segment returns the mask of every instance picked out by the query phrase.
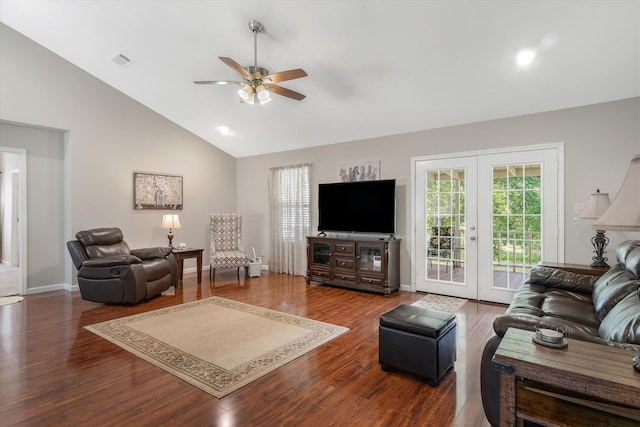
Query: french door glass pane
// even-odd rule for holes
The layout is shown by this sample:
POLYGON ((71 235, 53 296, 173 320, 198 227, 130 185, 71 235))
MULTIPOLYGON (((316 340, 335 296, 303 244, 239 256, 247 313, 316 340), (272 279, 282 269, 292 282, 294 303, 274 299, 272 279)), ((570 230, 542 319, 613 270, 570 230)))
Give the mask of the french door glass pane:
POLYGON ((541 163, 533 164, 514 164, 493 166, 493 193, 492 197, 493 213, 492 221, 493 227, 493 288, 516 290, 523 284, 529 269, 541 260, 542 237, 541 228, 541 206, 542 202, 541 183, 541 163))
POLYGON ((464 213, 465 205, 465 169, 440 169, 427 171, 426 175, 425 220, 425 226, 426 280, 437 280, 447 282, 463 283, 465 276, 465 258, 464 247, 465 217, 464 213))

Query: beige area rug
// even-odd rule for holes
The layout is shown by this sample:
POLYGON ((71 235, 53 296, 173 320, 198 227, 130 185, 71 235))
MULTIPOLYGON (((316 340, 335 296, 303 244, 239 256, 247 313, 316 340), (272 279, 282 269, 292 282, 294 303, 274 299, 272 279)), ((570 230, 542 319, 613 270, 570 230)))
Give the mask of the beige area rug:
POLYGON ((446 296, 434 294, 427 294, 427 295, 411 304, 411 305, 431 309, 448 312, 455 312, 461 308, 463 304, 467 302, 467 299, 446 296))
POLYGON ((207 299, 87 326, 88 330, 133 353, 216 397, 220 398, 348 331, 347 328, 291 315, 217 297, 207 299))
POLYGON ((5 305, 7 305, 17 303, 23 301, 24 297, 20 296, 8 296, 6 297, 0 297, 0 306, 5 305))

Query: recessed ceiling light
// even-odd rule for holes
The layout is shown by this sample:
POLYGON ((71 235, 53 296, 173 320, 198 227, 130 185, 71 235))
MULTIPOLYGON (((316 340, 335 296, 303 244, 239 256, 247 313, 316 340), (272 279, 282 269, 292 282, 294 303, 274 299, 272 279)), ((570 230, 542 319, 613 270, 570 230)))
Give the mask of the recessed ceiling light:
POLYGON ((230 127, 226 126, 217 126, 217 129, 220 134, 227 136, 232 134, 233 133, 230 127))
POLYGON ((536 52, 532 50, 521 50, 518 54, 516 58, 516 61, 519 66, 526 66, 531 64, 534 60, 536 56, 536 52))

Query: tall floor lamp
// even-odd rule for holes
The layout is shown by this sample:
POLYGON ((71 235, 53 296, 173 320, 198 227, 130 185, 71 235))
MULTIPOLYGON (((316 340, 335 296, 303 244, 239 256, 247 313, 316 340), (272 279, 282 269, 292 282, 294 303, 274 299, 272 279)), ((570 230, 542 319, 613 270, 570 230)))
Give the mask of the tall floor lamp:
MULTIPOLYGON (((599 188, 596 193, 590 193, 584 208, 580 214, 576 215, 575 219, 599 219, 604 212, 610 207, 611 203, 609 199, 608 193, 600 193, 599 188)), ((610 267, 607 263, 607 258, 603 256, 606 252, 605 250, 609 240, 605 235, 605 229, 596 229, 596 234, 591 240, 594 250, 595 256, 593 256, 591 266, 594 267, 610 267)))
POLYGON ((595 230, 630 231, 640 232, 640 155, 635 155, 631 161, 631 164, 621 188, 611 204, 592 226, 595 230))

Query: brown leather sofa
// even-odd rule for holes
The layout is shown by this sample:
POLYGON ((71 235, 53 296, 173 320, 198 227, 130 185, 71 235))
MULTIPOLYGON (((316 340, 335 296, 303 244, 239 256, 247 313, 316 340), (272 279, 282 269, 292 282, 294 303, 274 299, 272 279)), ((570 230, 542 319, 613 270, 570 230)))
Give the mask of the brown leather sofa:
POLYGON ((67 242, 67 246, 74 264, 78 270, 78 284, 83 299, 96 302, 124 304, 134 304, 158 295, 177 283, 177 262, 170 248, 157 247, 131 250, 123 238, 122 231, 116 227, 86 230, 76 233, 76 240, 67 242))
MULTIPOLYGON (((617 264, 600 277, 587 276, 545 267, 534 267, 527 282, 517 291, 505 314, 496 318, 493 325, 496 335, 489 339, 485 346, 481 361, 481 388, 483 404, 488 421, 495 427, 499 424, 500 409, 499 372, 491 360, 507 329, 511 327, 533 331, 537 328, 564 329, 566 337, 640 352, 640 240, 623 242, 616 250, 617 264)), ((631 370, 631 355, 630 351, 629 364, 631 370)))

